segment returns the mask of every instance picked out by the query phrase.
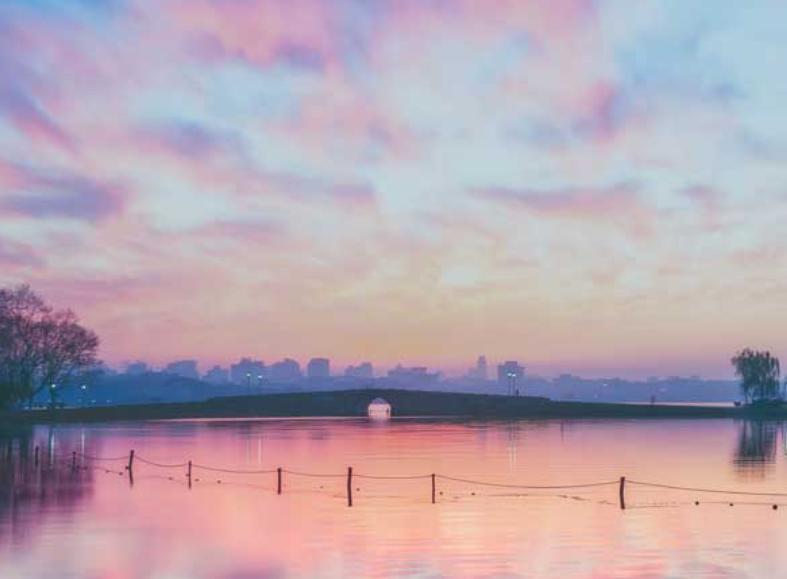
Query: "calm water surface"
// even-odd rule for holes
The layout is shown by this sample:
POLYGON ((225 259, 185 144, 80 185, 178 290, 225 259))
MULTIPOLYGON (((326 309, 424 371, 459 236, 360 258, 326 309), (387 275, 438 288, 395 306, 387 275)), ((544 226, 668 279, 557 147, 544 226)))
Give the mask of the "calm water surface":
POLYGON ((0 577, 176 578, 240 577, 778 577, 787 574, 787 497, 732 496, 653 488, 627 483, 625 512, 619 508, 617 479, 624 474, 630 480, 755 492, 787 492, 787 465, 783 425, 726 420, 680 421, 556 421, 466 422, 406 420, 336 420, 180 421, 80 426, 37 427, 0 435, 0 577), (90 468, 70 472, 71 452, 110 458, 126 456, 132 447, 140 459, 169 464, 191 460, 198 465, 248 470, 287 469, 301 473, 337 475, 325 478, 284 473, 282 496, 276 494, 276 474, 235 474, 195 468, 190 490, 183 467, 161 468, 135 460, 133 485, 123 470, 124 461, 79 461, 90 468), (353 482, 353 507, 346 505, 346 468, 351 465, 357 475, 390 476, 441 474, 457 478, 514 484, 545 485, 610 482, 607 486, 561 490, 524 490, 437 479, 437 504, 431 504, 431 478, 407 479, 356 478, 353 482), (41 467, 33 465, 33 447, 41 447, 41 467))

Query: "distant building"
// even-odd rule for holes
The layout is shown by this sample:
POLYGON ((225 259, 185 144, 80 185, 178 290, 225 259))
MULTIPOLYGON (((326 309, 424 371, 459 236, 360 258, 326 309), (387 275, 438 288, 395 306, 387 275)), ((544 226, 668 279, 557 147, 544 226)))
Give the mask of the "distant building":
POLYGON ((229 377, 231 382, 236 384, 248 386, 261 383, 266 375, 266 367, 263 361, 259 360, 255 360, 248 358, 243 358, 236 363, 231 365, 229 373, 229 377))
POLYGON ((196 360, 181 360, 170 363, 166 366, 164 370, 165 373, 171 374, 186 378, 197 379, 199 378, 196 360))
POLYGON ((350 377, 370 379, 374 377, 374 373, 372 364, 368 362, 364 362, 356 366, 348 366, 344 371, 345 376, 350 377))
POLYGON ((481 380, 487 380, 488 376, 488 370, 486 357, 484 355, 480 355, 477 361, 476 370, 476 377, 481 380))
POLYGON ((486 357, 484 355, 480 355, 477 360, 476 366, 468 371, 466 377, 470 379, 486 381, 488 378, 488 370, 486 357))
POLYGON ((387 372, 388 379, 396 385, 404 386, 421 387, 432 385, 438 381, 440 376, 440 372, 429 373, 426 367, 413 367, 407 368, 397 364, 397 367, 387 372))
POLYGON ((126 374, 133 375, 141 375, 147 373, 151 371, 149 367, 146 362, 140 361, 135 361, 127 365, 125 370, 126 374))
POLYGON ((525 368, 516 361, 507 361, 497 366, 497 378, 499 384, 506 387, 506 391, 510 395, 518 394, 519 384, 525 373, 525 368))
POLYGON ((307 365, 307 376, 310 378, 326 378, 330 377, 330 360, 326 358, 312 358, 307 365))
POLYGON ((218 366, 213 366, 204 376, 204 380, 211 383, 216 384, 227 384, 229 381, 229 370, 225 368, 218 366))
POLYGON ((272 364, 269 369, 269 376, 271 380, 282 381, 287 381, 300 380, 302 377, 302 372, 299 363, 291 359, 287 358, 283 360, 272 364))

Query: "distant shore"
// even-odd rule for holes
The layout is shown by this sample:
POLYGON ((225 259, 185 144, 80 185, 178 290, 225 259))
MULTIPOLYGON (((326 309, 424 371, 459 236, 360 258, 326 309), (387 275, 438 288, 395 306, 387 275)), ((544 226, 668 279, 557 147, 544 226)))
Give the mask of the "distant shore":
POLYGON ((176 419, 280 417, 362 417, 367 415, 368 404, 377 397, 391 403, 393 417, 437 417, 558 419, 562 418, 637 419, 662 418, 722 418, 787 420, 787 406, 764 408, 705 406, 645 405, 631 404, 553 401, 546 398, 389 389, 360 389, 323 392, 293 393, 213 398, 205 401, 185 403, 167 403, 2 412, 0 418, 2 424, 98 422, 176 419))

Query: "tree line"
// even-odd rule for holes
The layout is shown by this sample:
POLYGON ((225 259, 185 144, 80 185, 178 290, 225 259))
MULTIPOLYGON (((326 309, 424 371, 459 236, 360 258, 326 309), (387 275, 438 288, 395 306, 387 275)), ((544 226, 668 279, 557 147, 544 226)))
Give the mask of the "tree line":
POLYGON ((77 374, 97 364, 98 337, 94 332, 82 326, 72 310, 57 310, 49 305, 27 285, 21 285, 0 290, 0 407, 17 406, 33 400, 41 391, 48 390, 51 403, 56 403, 57 388, 65 385, 77 374))

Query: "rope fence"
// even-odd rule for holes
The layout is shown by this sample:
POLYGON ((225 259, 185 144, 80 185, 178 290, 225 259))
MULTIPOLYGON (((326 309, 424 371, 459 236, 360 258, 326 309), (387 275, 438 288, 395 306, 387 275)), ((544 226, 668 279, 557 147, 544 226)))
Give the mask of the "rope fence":
MULTIPOLYGON (((787 498, 787 492, 766 492, 696 487, 621 478, 614 480, 565 484, 541 485, 500 482, 459 477, 437 473, 404 475, 389 475, 354 473, 351 466, 344 473, 314 472, 287 469, 282 467, 263 469, 239 469, 199 464, 188 461, 173 463, 155 461, 136 454, 132 449, 128 455, 107 457, 96 456, 74 451, 69 459, 62 457, 50 457, 50 463, 70 465, 72 472, 92 468, 114 474, 127 474, 130 482, 133 486, 135 461, 154 468, 165 469, 186 469, 185 475, 188 488, 192 488, 192 481, 199 482, 199 478, 193 477, 194 471, 239 475, 275 475, 275 486, 245 483, 245 486, 269 490, 275 489, 277 494, 282 495, 284 475, 298 478, 339 480, 346 479, 346 490, 341 496, 346 497, 348 506, 353 506, 353 494, 361 489, 352 485, 355 479, 374 481, 418 481, 431 480, 431 502, 436 504, 438 495, 437 482, 452 483, 477 487, 529 492, 519 493, 492 494, 487 496, 553 496, 575 500, 591 500, 586 496, 579 496, 583 492, 612 487, 618 487, 618 500, 614 502, 606 499, 595 501, 605 505, 618 505, 621 510, 626 510, 627 484, 644 489, 655 489, 700 494, 727 495, 731 497, 760 497, 772 499, 787 498), (128 461, 121 472, 105 466, 89 463, 128 461), (535 495, 528 491, 570 491, 547 495, 535 495)), ((686 501, 663 501, 647 504, 633 504, 629 508, 673 507, 691 503, 686 501)), ((784 503, 742 501, 736 504, 770 506, 776 511, 784 503)), ((734 507, 735 501, 703 500, 703 504, 727 504, 734 507)), ((174 476, 148 475, 148 478, 175 480, 174 476)), ((39 467, 39 447, 35 446, 35 467, 39 467)), ((439 492, 440 497, 449 489, 444 485, 439 492)), ((305 492, 290 487, 287 492, 305 492)), ((700 501, 695 499, 692 504, 699 505, 700 501)), ((221 479, 216 479, 217 484, 225 482, 221 479)), ((319 488, 325 489, 322 483, 319 488)))

